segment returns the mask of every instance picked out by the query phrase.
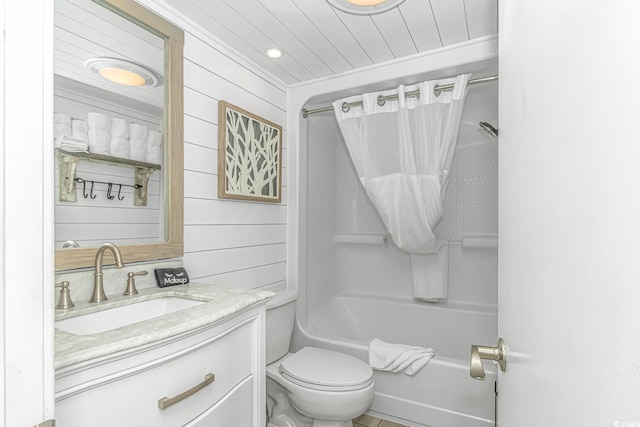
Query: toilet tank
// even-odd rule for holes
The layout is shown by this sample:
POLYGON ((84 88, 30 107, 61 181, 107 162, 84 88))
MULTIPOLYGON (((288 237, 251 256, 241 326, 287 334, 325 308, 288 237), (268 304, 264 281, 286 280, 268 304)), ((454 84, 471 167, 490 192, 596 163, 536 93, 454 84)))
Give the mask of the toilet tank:
POLYGON ((266 306, 266 363, 269 364, 283 357, 289 350, 292 336, 296 310, 297 292, 295 289, 284 289, 275 291, 277 295, 269 301, 266 306))

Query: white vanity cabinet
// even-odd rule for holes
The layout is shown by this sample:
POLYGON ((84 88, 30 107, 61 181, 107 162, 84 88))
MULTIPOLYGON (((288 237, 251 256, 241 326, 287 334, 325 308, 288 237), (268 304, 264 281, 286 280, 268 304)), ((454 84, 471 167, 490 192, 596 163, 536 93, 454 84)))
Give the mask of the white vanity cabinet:
POLYGON ((264 413, 265 399, 264 305, 243 311, 212 325, 146 345, 135 347, 61 369, 56 371, 56 422, 59 427, 115 426, 148 427, 206 426, 261 427, 265 425, 264 413), (180 400, 171 405, 165 398, 180 400), (164 400, 165 409, 159 408, 164 400), (180 399, 182 393, 189 396, 180 399))

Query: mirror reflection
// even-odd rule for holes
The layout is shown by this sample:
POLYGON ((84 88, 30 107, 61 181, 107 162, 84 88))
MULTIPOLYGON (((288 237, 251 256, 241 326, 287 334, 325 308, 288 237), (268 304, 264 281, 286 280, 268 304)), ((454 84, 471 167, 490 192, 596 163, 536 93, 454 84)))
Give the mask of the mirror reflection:
POLYGON ((165 156, 164 125, 165 86, 164 82, 165 40, 143 27, 90 0, 55 0, 54 35, 54 80, 55 88, 54 111, 56 158, 55 219, 55 247, 96 247, 107 240, 122 246, 166 242, 165 229, 163 166, 165 156))

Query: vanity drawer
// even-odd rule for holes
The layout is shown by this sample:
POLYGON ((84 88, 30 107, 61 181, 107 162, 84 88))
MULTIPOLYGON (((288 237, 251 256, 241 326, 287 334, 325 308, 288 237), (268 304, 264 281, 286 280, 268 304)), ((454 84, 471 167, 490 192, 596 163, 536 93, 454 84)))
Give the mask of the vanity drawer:
MULTIPOLYGON (((207 339, 200 343, 146 364, 136 366, 126 371, 96 379, 90 384, 82 384, 87 390, 56 402, 56 419, 61 427, 139 426, 170 427, 183 426, 212 407, 222 398, 241 383, 252 383, 256 362, 261 359, 258 354, 259 348, 257 325, 255 318, 221 334, 207 339), (158 400, 166 397, 172 398, 203 382, 208 374, 215 375, 214 381, 178 403, 160 410, 158 400)), ((253 402, 252 392, 248 395, 232 393, 235 399, 247 400, 239 403, 241 407, 250 408, 253 402)))
POLYGON ((250 427, 252 424, 253 413, 252 412, 253 408, 247 406, 245 402, 252 400, 253 381, 253 377, 249 377, 236 387, 232 392, 225 396, 213 406, 183 427, 206 427, 217 426, 250 427))

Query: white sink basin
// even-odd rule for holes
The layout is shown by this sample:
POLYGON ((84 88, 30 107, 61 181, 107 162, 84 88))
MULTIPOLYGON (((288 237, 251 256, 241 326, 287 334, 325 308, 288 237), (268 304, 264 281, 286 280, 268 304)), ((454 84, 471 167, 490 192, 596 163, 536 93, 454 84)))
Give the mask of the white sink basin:
POLYGON ((72 333, 76 335, 85 335, 94 334, 118 328, 142 321, 161 316, 181 310, 204 304, 206 302, 172 296, 148 300, 137 303, 117 307, 66 319, 60 320, 55 323, 55 327, 61 330, 72 333))

